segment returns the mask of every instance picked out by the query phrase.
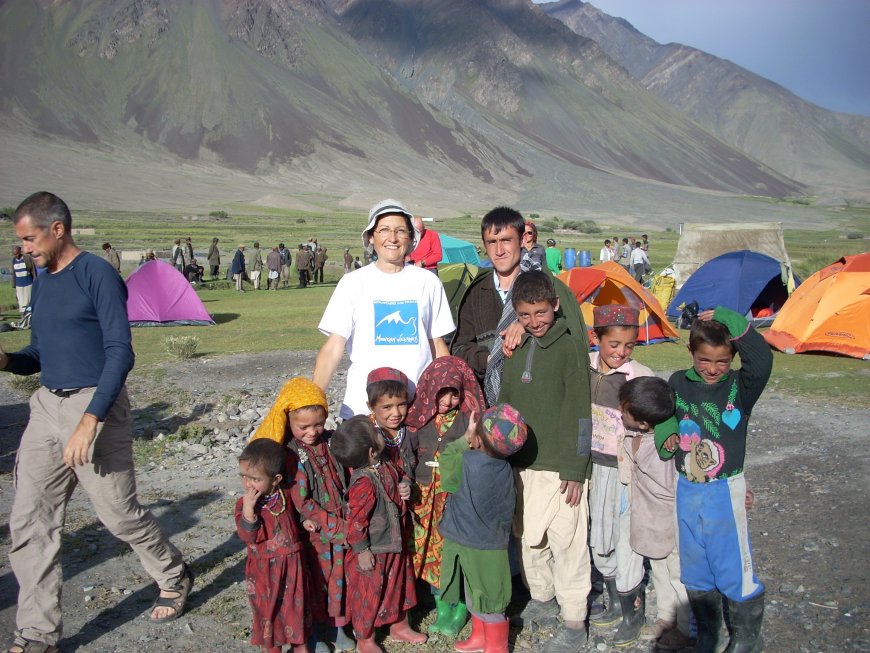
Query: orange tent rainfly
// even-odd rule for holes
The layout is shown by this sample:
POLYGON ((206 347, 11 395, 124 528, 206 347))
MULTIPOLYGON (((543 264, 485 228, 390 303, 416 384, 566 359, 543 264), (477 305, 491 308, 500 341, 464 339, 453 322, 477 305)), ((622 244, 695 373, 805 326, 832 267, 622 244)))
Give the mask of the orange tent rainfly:
POLYGON ((770 328, 764 335, 770 345, 786 353, 799 353, 811 351, 825 351, 870 360, 870 252, 845 257, 818 271, 797 288, 782 308, 770 328))
POLYGON ((623 304, 638 309, 640 316, 640 329, 638 339, 639 344, 649 344, 665 340, 676 340, 679 336, 674 327, 669 323, 661 306, 653 294, 643 287, 618 264, 611 262, 606 262, 595 266, 582 268, 572 268, 559 274, 558 278, 566 284, 574 294, 581 308, 585 323, 591 328, 593 321, 593 306, 613 304, 623 304))

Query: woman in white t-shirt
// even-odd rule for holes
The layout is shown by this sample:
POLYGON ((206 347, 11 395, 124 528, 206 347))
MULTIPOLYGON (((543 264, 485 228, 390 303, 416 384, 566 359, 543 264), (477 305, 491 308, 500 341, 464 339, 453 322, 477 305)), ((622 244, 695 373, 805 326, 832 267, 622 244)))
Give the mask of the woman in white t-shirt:
POLYGON ((372 207, 367 226, 362 234, 363 246, 374 248, 375 262, 343 276, 330 299, 318 327, 328 337, 317 356, 313 377, 315 383, 326 390, 345 350, 350 358, 345 395, 339 416, 346 419, 354 415, 367 413, 366 378, 371 369, 387 366, 398 369, 405 373, 413 385, 433 358, 450 355, 443 337, 454 331, 455 327, 443 286, 438 277, 421 268, 405 265, 405 257, 414 249, 418 236, 413 226, 411 213, 399 202, 387 199, 372 207))

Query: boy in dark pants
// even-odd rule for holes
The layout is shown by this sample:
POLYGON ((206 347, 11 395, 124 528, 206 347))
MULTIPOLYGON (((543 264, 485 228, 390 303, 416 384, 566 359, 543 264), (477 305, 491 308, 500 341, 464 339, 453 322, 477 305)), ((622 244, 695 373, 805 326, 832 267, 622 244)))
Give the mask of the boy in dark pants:
POLYGON ((731 653, 759 653, 762 649, 761 629, 764 601, 764 588, 753 572, 745 504, 747 487, 743 472, 749 414, 760 397, 772 370, 772 355, 766 342, 740 314, 721 307, 700 313, 690 332, 689 350, 693 360, 693 368, 674 373, 669 381, 676 395, 676 416, 656 427, 656 444, 663 459, 674 456, 678 477, 676 496, 681 573, 698 626, 697 653, 716 652, 722 617, 722 594, 728 603, 730 641, 726 652, 731 653), (732 370, 731 365, 735 353, 740 353, 741 369, 732 370))

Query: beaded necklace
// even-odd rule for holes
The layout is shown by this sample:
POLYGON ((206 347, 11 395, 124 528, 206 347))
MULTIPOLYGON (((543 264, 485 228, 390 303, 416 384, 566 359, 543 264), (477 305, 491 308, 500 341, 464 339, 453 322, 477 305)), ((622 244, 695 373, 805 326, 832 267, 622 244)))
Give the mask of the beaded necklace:
POLYGON ((284 513, 286 509, 286 498, 280 486, 277 491, 263 498, 263 506, 273 517, 277 517, 284 513), (281 506, 277 513, 273 508, 280 502, 281 506))
POLYGON ((370 419, 375 428, 382 436, 385 442, 385 445, 390 448, 395 448, 401 445, 405 436, 405 427, 403 424, 397 431, 396 436, 390 436, 376 421, 373 414, 370 419))

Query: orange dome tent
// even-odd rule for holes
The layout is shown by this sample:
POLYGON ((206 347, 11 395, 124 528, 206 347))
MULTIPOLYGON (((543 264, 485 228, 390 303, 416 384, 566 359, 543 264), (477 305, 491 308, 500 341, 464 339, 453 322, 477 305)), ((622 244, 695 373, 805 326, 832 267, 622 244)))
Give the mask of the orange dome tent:
POLYGON ((815 273, 793 292, 764 336, 770 345, 786 353, 799 353, 811 351, 824 351, 870 360, 870 252, 851 256, 846 256, 815 273))
POLYGON ((638 309, 640 314, 640 329, 638 339, 639 344, 650 344, 666 340, 675 340, 679 338, 678 332, 668 321, 660 304, 653 294, 643 287, 618 264, 611 262, 605 262, 592 267, 574 268, 561 272, 558 276, 572 291, 580 305, 584 321, 590 328, 593 323, 593 306, 613 304, 624 304, 638 309))

